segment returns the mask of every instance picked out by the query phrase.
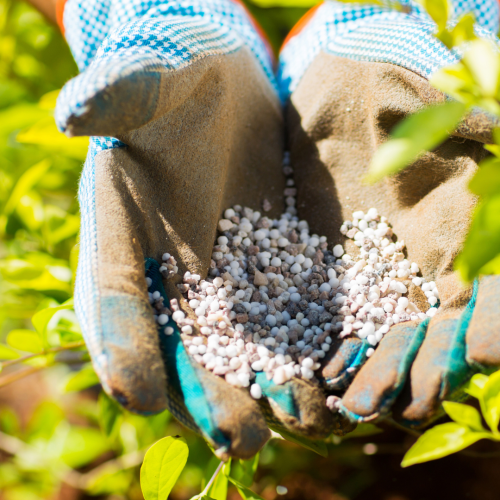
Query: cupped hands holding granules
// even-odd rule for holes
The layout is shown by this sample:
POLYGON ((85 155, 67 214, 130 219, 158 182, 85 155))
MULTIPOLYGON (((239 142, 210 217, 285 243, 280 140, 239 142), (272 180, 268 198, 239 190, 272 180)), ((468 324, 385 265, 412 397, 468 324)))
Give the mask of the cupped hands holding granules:
MULTIPOLYGON (((341 245, 336 245, 329 251, 326 236, 310 235, 307 221, 298 219, 292 170, 286 156, 284 170, 288 177, 285 190, 286 210, 279 219, 270 219, 258 212, 238 205, 226 210, 218 225, 218 235, 207 279, 187 271, 178 287, 197 317, 196 322, 187 318, 175 299, 171 301, 172 312, 164 307, 158 292, 149 296, 156 309, 156 320, 169 335, 174 331, 169 324, 170 317, 179 325, 185 347, 198 363, 235 386, 250 387, 251 396, 259 400, 263 389, 254 381, 256 372, 264 371, 268 379, 279 385, 294 377, 315 380, 315 372, 321 368, 321 362, 335 337, 343 338, 352 335, 365 339, 372 346, 367 352, 368 357, 393 324, 432 317, 437 311, 439 296, 435 283, 426 281, 418 275, 420 267, 404 258, 404 241, 397 241, 386 218, 379 215, 376 208, 354 212, 352 221, 345 221, 339 231, 360 248, 359 255, 350 256, 341 245), (419 288, 418 305, 409 298, 409 287, 419 288)), ((160 272, 169 280, 177 271, 176 260, 166 252, 160 272)))

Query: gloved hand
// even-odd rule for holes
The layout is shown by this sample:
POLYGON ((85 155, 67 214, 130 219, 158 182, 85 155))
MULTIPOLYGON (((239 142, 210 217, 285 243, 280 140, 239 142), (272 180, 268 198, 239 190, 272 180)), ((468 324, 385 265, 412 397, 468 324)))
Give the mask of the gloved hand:
MULTIPOLYGON (((243 390, 231 386, 196 363, 186 352, 172 319, 167 325, 175 328, 174 335, 166 335, 163 326, 158 332, 147 294, 159 291, 165 300, 176 297, 187 314, 189 308, 172 282, 162 283, 158 262, 165 251, 176 257, 180 271, 207 275, 217 223, 223 210, 237 203, 258 209, 265 198, 275 207, 270 217, 282 213, 284 181, 281 168, 283 149, 283 127, 281 110, 269 50, 242 6, 229 0, 179 1, 99 0, 68 0, 63 17, 66 36, 82 73, 67 84, 60 94, 56 115, 58 127, 68 135, 93 135, 89 151, 81 179, 79 195, 82 219, 79 262, 75 294, 77 312, 94 365, 105 390, 127 408, 147 415, 168 408, 181 422, 204 435, 221 456, 251 457, 271 435, 257 403, 243 390), (149 291, 145 277, 152 279, 149 291)), ((313 437, 329 435, 333 418, 325 405, 323 391, 304 380, 292 380, 279 388, 268 386, 262 406, 270 423, 313 437)))
MULTIPOLYGON (((392 326, 370 359, 366 362, 366 343, 354 338, 338 340, 323 371, 326 388, 338 391, 350 385, 337 408, 354 421, 367 421, 392 416, 406 425, 417 427, 428 422, 439 413, 440 403, 444 398, 461 398, 460 386, 476 371, 500 366, 500 310, 495 306, 500 289, 499 277, 486 277, 473 287, 464 288, 453 271, 453 262, 464 240, 476 201, 467 188, 468 182, 486 153, 481 144, 490 141, 491 122, 486 116, 476 113, 464 120, 450 139, 435 150, 426 154, 404 171, 373 186, 363 184, 372 155, 399 121, 429 105, 444 102, 445 96, 431 87, 427 80, 439 68, 457 62, 460 58, 432 36, 435 26, 416 1, 404 1, 407 12, 398 12, 379 7, 326 2, 313 11, 291 34, 281 52, 279 80, 283 97, 288 99, 286 115, 292 163, 295 169, 299 216, 310 220, 312 232, 327 235, 329 241, 342 243, 339 230, 342 221, 351 219, 352 211, 374 207, 390 221, 399 240, 405 240, 409 260, 417 263, 427 281, 434 280, 440 293, 440 310, 432 319, 392 326)), ((477 18, 476 33, 492 40, 498 31, 499 9, 496 0, 452 2, 455 18, 471 10, 477 18)))

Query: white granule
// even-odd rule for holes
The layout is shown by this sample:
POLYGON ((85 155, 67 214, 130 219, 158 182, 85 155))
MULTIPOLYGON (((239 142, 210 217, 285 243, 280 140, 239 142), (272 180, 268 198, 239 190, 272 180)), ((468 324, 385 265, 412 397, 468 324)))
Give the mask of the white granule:
MULTIPOLYGON (((432 317, 437 311, 439 296, 436 284, 416 275, 420 272, 418 265, 404 258, 404 241, 397 241, 386 218, 379 215, 376 208, 354 212, 352 220, 343 223, 339 231, 361 249, 358 255, 351 257, 339 243, 329 251, 326 237, 310 233, 307 221, 298 221, 294 181, 288 177, 285 190, 286 212, 278 219, 270 219, 259 212, 238 205, 226 210, 218 225, 219 234, 212 252, 211 266, 206 280, 187 271, 179 288, 195 313, 201 334, 196 334, 193 320, 188 319, 175 300, 166 308, 158 292, 149 295, 156 312, 155 318, 160 326, 165 326, 171 317, 180 327, 184 345, 196 361, 234 386, 248 387, 252 398, 259 399, 262 395, 262 388, 253 382, 256 372, 265 372, 268 380, 280 385, 294 377, 313 380, 334 338, 353 336, 366 340, 371 346, 366 353, 369 357, 393 324, 432 317), (407 299, 409 280, 416 286, 421 288, 431 306, 425 314, 407 299)), ((166 252, 160 270, 167 280, 178 272, 176 260, 166 252)), ((290 176, 292 171, 285 156, 285 173, 290 176)), ((167 325, 164 332, 172 334, 173 328, 167 325)))

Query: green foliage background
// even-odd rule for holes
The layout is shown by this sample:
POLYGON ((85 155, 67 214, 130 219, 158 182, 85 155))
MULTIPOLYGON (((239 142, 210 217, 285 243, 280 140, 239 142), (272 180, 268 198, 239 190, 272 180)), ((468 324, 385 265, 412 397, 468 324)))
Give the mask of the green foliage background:
MULTIPOLYGON (((172 498, 184 499, 201 492, 219 463, 203 440, 178 426, 168 412, 147 418, 125 413, 101 391, 84 347, 81 332, 72 308, 73 279, 77 261, 79 220, 76 190, 88 143, 86 138, 67 139, 54 127, 53 110, 59 88, 78 71, 62 35, 24 1, 0 0, 0 360, 0 387, 30 375, 33 394, 41 391, 35 411, 27 415, 14 412, 0 391, 0 500, 33 500, 100 496, 111 500, 143 498, 139 484, 139 468, 149 447, 164 436, 182 434, 189 448, 187 463, 172 491, 172 498)), ((233 462, 208 491, 212 499, 223 500, 227 495, 229 473, 229 499, 249 493, 250 486, 268 499, 276 499, 280 479, 305 471, 312 479, 322 477, 317 454, 274 438, 252 463, 233 462), (257 477, 251 480, 258 465, 257 477)), ((474 268, 474 240, 462 259, 462 275, 469 280, 489 261, 490 272, 498 272, 498 217, 489 220, 487 214, 498 214, 500 135, 490 151, 496 155, 483 165, 471 189, 484 198, 476 224, 480 246, 491 250, 474 268)), ((365 459, 372 451, 355 440, 381 432, 375 426, 364 425, 345 440, 330 439, 321 451, 329 454, 332 468, 349 466, 350 474, 338 480, 345 497, 354 498, 376 480, 365 459)), ((394 134, 394 140, 411 138, 406 154, 389 163, 391 143, 375 157, 372 172, 374 179, 401 169, 424 149, 441 142, 466 108, 464 104, 450 119, 450 109, 423 111, 437 116, 435 131, 414 135, 425 117, 415 117, 394 134)), ((306 0, 254 0, 246 5, 264 28, 276 53, 288 31, 315 1, 306 0)), ((490 59, 495 87, 490 95, 475 83, 472 63, 438 75, 438 84, 466 105, 498 106, 499 57, 490 59)), ((448 440, 448 448, 434 449, 432 439, 423 438, 408 456, 406 465, 440 457, 467 446, 468 440, 448 440)), ((456 414, 471 414, 472 410, 449 406, 448 412, 463 436, 489 432, 477 425, 478 414, 466 421, 456 414)), ((470 36, 470 19, 450 33, 442 22, 440 38, 451 45, 470 36)), ((499 440, 497 415, 500 404, 495 392, 491 430, 489 439, 499 440)), ((395 450, 400 453, 408 448, 408 442, 395 450)), ((440 436, 449 436, 448 427, 440 436)))

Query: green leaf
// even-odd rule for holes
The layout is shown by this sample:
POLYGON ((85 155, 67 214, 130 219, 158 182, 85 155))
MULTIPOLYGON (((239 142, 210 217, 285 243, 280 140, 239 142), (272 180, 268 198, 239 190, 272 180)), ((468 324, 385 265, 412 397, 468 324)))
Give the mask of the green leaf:
POLYGON ((256 454, 254 457, 248 460, 234 460, 231 469, 230 475, 244 485, 250 487, 253 483, 253 479, 258 466, 259 458, 259 454, 256 454))
POLYGON ((483 275, 487 275, 500 274, 500 252, 498 255, 491 260, 480 269, 479 274, 483 275))
POLYGON ((32 317, 32 322, 34 327, 46 344, 47 332, 47 328, 50 321, 57 312, 62 310, 73 309, 74 305, 73 299, 70 299, 59 306, 46 308, 39 311, 32 317))
POLYGON ((255 493, 248 488, 246 486, 235 479, 231 477, 229 477, 229 481, 236 486, 236 487, 238 491, 243 500, 264 500, 261 496, 255 493))
POLYGON ((41 226, 45 218, 43 201, 41 196, 38 192, 33 190, 23 196, 20 200, 16 208, 16 212, 18 216, 27 229, 33 232, 37 231, 41 226))
POLYGON ((73 468, 79 468, 92 462, 108 450, 108 446, 107 441, 103 439, 100 430, 88 427, 71 426, 68 434, 65 439, 64 446, 62 451, 61 458, 67 465, 73 468))
MULTIPOLYGON (((488 158, 479 164, 479 168, 469 183, 469 188, 471 192, 480 196, 494 195, 500 192, 500 158, 488 158)), ((500 153, 500 146, 496 145, 492 145, 492 147, 498 148, 500 153)))
POLYGON ((479 87, 483 96, 488 97, 496 97, 497 93, 500 73, 500 56, 497 51, 493 46, 492 43, 485 40, 477 40, 470 43, 467 50, 464 55, 462 61, 464 65, 468 68, 474 80, 479 87))
POLYGON ((47 440, 53 435, 60 422, 64 420, 65 416, 63 409, 53 401, 49 401, 45 400, 36 409, 32 415, 28 424, 28 429, 29 441, 35 438, 39 438, 47 440))
POLYGON ((438 459, 459 451, 482 439, 489 438, 492 434, 485 432, 477 432, 471 431, 468 427, 452 422, 438 425, 425 432, 405 455, 401 465, 403 467, 438 459))
POLYGON ((478 204, 473 214, 472 222, 461 253, 456 257, 454 266, 464 281, 469 282, 476 277, 479 273, 484 271, 483 266, 485 266, 496 257, 500 252, 500 216, 500 194, 493 197, 488 197, 478 204))
POLYGON ((89 140, 88 137, 79 137, 69 138, 58 130, 53 117, 49 116, 40 120, 29 128, 19 133, 16 138, 18 142, 37 145, 42 148, 48 151, 61 154, 79 160, 84 160, 87 152, 89 140))
POLYGON ((325 441, 321 440, 311 440, 288 432, 281 428, 279 429, 272 429, 279 434, 286 440, 292 442, 312 451, 316 453, 321 456, 326 457, 328 456, 328 450, 325 441))
POLYGON ((455 129, 466 111, 466 107, 462 103, 454 102, 447 102, 440 105, 430 107, 407 118, 394 129, 389 140, 380 146, 373 156, 367 178, 367 182, 376 182, 388 175, 394 174, 413 162, 426 152, 433 149, 442 143, 455 129))
MULTIPOLYGON (((226 463, 225 463, 207 492, 212 497, 216 500, 226 500, 227 495, 228 483, 227 477, 231 470, 232 463, 231 459, 226 463)), ((202 491, 204 491, 206 486, 213 476, 218 467, 220 466, 221 462, 216 456, 212 456, 207 465, 202 482, 201 487, 202 491)))
POLYGON ((219 472, 214 481, 210 487, 207 493, 209 496, 215 500, 226 500, 227 496, 228 486, 228 478, 224 473, 219 472))
POLYGON ((45 174, 52 164, 49 160, 45 159, 30 168, 20 177, 15 186, 3 210, 3 215, 8 216, 14 211, 23 196, 27 194, 45 174))
POLYGON ((481 417, 478 411, 471 406, 454 402, 448 402, 443 402, 443 407, 448 416, 457 423, 468 427, 475 431, 481 432, 485 431, 481 421, 481 417))
POLYGON ((99 403, 99 421, 104 433, 108 436, 112 433, 115 427, 117 420, 122 414, 120 406, 113 400, 103 391, 100 392, 98 401, 99 403))
POLYGON ((10 134, 14 131, 26 127, 47 116, 47 110, 42 110, 35 104, 27 104, 23 103, 15 106, 12 106, 0 112, 0 136, 5 136, 10 134))
POLYGON ((279 7, 303 7, 308 8, 312 7, 320 2, 320 0, 252 0, 252 4, 254 4, 262 8, 279 7))
POLYGON ((451 32, 451 41, 452 43, 450 48, 461 45, 466 42, 469 42, 477 39, 474 30, 475 18, 472 13, 467 13, 461 17, 451 32))
POLYGON ((476 105, 477 101, 477 87, 473 78, 468 68, 461 62, 460 63, 446 67, 434 73, 429 82, 436 88, 449 95, 459 101, 469 106, 476 105))
POLYGON ((88 364, 83 368, 79 371, 71 375, 66 383, 65 388, 65 392, 80 391, 86 389, 95 385, 99 384, 99 380, 91 364, 88 364))
POLYGON ((40 353, 43 349, 43 345, 42 340, 40 336, 37 332, 31 330, 23 329, 17 329, 9 332, 6 339, 8 344, 13 348, 32 353, 40 353))
POLYGON ((492 432, 498 434, 498 427, 500 420, 500 371, 497 371, 488 377, 488 380, 483 388, 482 397, 480 400, 482 413, 492 432))
POLYGON ((353 431, 349 433, 342 437, 342 440, 361 437, 365 437, 374 435, 379 434, 383 432, 383 430, 373 424, 367 423, 359 423, 353 431))
POLYGON ((140 483, 143 495, 145 500, 166 500, 185 465, 187 461, 189 450, 187 445, 184 439, 179 437, 166 437, 155 443, 146 453, 140 473, 140 483))
POLYGON ((20 357, 20 354, 16 351, 5 345, 1 344, 0 345, 0 360, 7 360, 16 359, 20 357))
POLYGON ((471 379, 465 391, 472 396, 479 400, 482 398, 483 390, 488 380, 488 376, 483 374, 475 374, 471 379))
POLYGON ((446 29, 446 25, 448 20, 449 15, 450 7, 448 0, 417 0, 417 2, 421 4, 429 15, 436 23, 439 31, 446 29))

